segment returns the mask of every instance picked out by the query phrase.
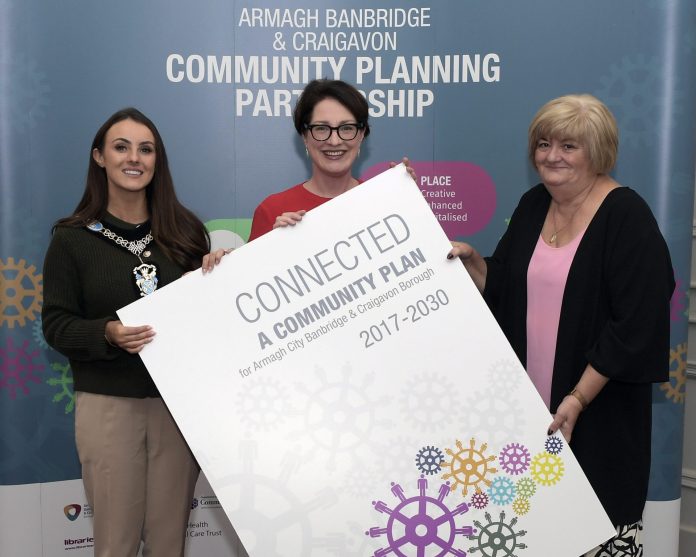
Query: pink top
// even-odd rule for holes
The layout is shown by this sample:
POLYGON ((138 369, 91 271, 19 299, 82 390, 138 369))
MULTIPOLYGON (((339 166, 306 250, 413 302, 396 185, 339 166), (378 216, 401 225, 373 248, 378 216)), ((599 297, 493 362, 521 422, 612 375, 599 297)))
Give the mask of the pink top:
POLYGON ((557 248, 547 245, 540 235, 529 264, 527 276, 527 371, 547 407, 549 407, 557 337, 562 301, 569 270, 580 242, 584 234, 584 230, 567 245, 557 248))

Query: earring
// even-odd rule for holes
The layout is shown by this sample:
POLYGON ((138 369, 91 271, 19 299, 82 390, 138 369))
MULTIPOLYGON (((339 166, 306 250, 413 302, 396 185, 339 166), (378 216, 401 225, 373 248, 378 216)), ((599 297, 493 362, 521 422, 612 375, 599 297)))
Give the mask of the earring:
POLYGON ((361 151, 359 147, 357 154, 357 158, 358 156, 359 158, 360 154, 361 151))
POLYGON ((305 146, 305 150, 307 158, 309 158, 308 148, 306 147, 305 146))

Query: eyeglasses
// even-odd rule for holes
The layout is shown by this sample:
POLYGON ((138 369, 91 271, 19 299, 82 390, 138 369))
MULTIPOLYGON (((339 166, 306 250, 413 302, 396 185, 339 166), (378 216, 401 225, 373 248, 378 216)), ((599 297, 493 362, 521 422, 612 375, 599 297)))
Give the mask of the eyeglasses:
POLYGON ((325 141, 329 139, 333 131, 336 131, 339 138, 345 141, 354 140, 360 130, 364 128, 364 123, 349 123, 334 127, 324 124, 305 124, 304 128, 309 131, 313 138, 318 141, 325 141))

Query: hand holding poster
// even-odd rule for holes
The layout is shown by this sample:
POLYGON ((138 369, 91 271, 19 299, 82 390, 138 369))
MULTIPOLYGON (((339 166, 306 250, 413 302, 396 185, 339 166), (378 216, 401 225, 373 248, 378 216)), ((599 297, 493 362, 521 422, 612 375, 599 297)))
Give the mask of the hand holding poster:
POLYGON ((362 556, 576 556, 614 535, 614 530, 563 438, 544 434, 552 419, 461 263, 445 259, 450 245, 426 202, 402 165, 382 174, 307 214, 297 227, 276 230, 231 253, 212 274, 193 273, 119 312, 124 324, 151 324, 159 334, 140 354, 251 557, 362 556))

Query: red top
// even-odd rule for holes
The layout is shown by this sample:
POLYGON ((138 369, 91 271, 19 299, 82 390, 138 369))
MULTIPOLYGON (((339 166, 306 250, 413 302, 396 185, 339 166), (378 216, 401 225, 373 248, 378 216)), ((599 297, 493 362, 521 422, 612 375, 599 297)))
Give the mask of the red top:
POLYGON ((322 197, 307 190, 302 183, 281 192, 270 195, 257 207, 254 213, 249 240, 249 242, 272 230, 277 217, 286 212, 296 212, 300 210, 310 210, 323 204, 333 198, 322 197))

